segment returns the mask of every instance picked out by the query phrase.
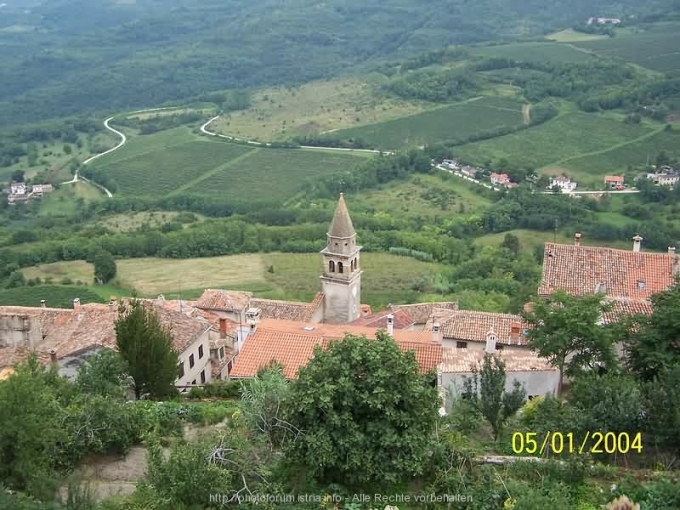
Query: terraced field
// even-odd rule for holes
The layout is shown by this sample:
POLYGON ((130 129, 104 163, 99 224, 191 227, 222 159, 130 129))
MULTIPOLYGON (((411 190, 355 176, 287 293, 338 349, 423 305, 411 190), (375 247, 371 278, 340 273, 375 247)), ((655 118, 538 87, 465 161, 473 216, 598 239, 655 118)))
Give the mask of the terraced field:
POLYGON ((447 140, 463 138, 479 132, 506 126, 516 126, 523 123, 521 103, 516 99, 504 97, 484 97, 385 122, 337 131, 332 135, 344 139, 359 138, 381 149, 388 150, 400 149, 410 146, 420 146, 447 140))

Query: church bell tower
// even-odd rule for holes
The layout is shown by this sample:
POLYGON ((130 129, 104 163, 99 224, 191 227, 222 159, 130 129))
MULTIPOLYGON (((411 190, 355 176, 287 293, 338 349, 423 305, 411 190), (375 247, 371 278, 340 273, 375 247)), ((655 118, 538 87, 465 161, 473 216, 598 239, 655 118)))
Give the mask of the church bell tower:
POLYGON ((356 243, 356 234, 342 192, 327 234, 327 243, 325 248, 321 251, 324 267, 321 277, 322 289, 324 296, 324 322, 331 323, 344 323, 351 322, 360 317, 361 290, 360 247, 356 243))

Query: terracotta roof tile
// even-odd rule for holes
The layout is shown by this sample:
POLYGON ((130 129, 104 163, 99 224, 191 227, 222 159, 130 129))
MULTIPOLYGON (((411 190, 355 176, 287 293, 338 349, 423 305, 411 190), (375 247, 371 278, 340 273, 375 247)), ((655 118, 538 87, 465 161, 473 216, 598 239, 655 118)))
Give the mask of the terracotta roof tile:
MULTIPOLYGON (((470 373, 473 367, 479 368, 480 364, 483 360, 485 353, 483 350, 470 349, 443 348, 442 363, 441 368, 443 373, 470 373)), ((526 352, 513 352, 497 351, 496 353, 504 361, 506 372, 554 371, 558 369, 551 366, 545 358, 538 357, 536 354, 530 351, 526 352)))
POLYGON ((202 309, 223 311, 228 312, 241 311, 248 307, 252 294, 248 292, 244 292, 214 289, 206 289, 196 303, 197 307, 202 309))
POLYGON ((314 314, 322 304, 324 296, 322 292, 317 294, 311 303, 292 301, 276 300, 253 298, 250 301, 250 307, 261 309, 261 317, 264 319, 278 319, 307 322, 311 320, 314 314))
POLYGON ((609 297, 647 300, 654 294, 665 290, 674 283, 674 267, 677 267, 676 256, 665 253, 636 252, 609 248, 546 243, 545 247, 542 280, 537 294, 544 296, 550 295, 559 290, 578 296, 603 292, 609 297))
POLYGON ((651 315, 653 311, 652 302, 645 300, 612 299, 608 301, 613 305, 612 310, 604 314, 604 323, 608 324, 619 321, 623 317, 635 314, 646 315, 651 315))
MULTIPOLYGON (((236 378, 253 377, 261 367, 265 366, 274 359, 284 365, 284 375, 288 378, 295 378, 300 367, 305 365, 312 358, 314 346, 326 347, 331 340, 343 340, 346 334, 364 335, 368 338, 374 338, 379 329, 360 326, 319 324, 307 325, 298 322, 269 319, 261 321, 255 333, 247 338, 240 353, 236 357, 230 376, 236 378)), ((413 350, 421 368, 425 372, 437 366, 441 359, 441 345, 431 341, 431 333, 400 330, 394 330, 393 336, 399 347, 404 351, 413 350)))
POLYGON ((392 314, 394 319, 393 324, 394 329, 406 329, 415 324, 414 320, 406 310, 400 308, 393 311, 389 310, 381 312, 368 314, 361 317, 352 322, 351 325, 379 328, 387 328, 387 316, 392 314))
POLYGON ((392 305, 391 309, 394 310, 401 309, 407 311, 411 317, 412 317, 416 324, 426 324, 431 317, 435 309, 458 310, 458 302, 429 302, 427 303, 420 303, 400 305, 392 305))
POLYGON ((527 340, 523 333, 526 328, 519 315, 462 310, 450 311, 450 317, 440 324, 442 333, 444 338, 466 341, 486 342, 487 334, 493 330, 497 337, 497 343, 511 345, 526 345, 527 340), (519 334, 512 335, 513 325, 519 334))

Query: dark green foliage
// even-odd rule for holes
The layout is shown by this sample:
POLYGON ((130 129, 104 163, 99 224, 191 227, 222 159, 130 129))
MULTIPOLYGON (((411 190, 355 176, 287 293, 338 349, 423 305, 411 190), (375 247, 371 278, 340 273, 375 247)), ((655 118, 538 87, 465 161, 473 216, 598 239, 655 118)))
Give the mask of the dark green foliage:
POLYGON ((348 336, 342 341, 333 342, 324 350, 317 348, 313 358, 308 365, 300 369, 299 378, 293 384, 286 421, 303 432, 289 447, 290 458, 305 466, 314 477, 352 483, 369 481, 394 482, 421 472, 426 440, 433 432, 439 405, 436 388, 432 385, 433 375, 418 375, 418 366, 413 353, 403 353, 390 337, 379 333, 377 340, 348 336))
POLYGON ((220 398, 234 398, 239 397, 242 385, 241 381, 233 380, 235 381, 221 381, 209 383, 202 387, 194 387, 189 391, 189 399, 220 398))
POLYGON ((663 369, 654 380, 645 383, 643 389, 647 414, 648 428, 655 443, 664 447, 670 452, 680 453, 680 367, 663 369))
POLYGON ((95 282, 101 284, 105 284, 111 281, 116 276, 117 270, 115 260, 109 251, 100 250, 94 255, 93 259, 95 282))
POLYGON ((126 392, 130 387, 130 382, 126 364, 119 353, 105 349, 88 358, 86 363, 82 365, 79 369, 76 381, 76 386, 81 392, 89 394, 121 399, 126 396, 126 392))
POLYGON ((178 353, 174 350, 172 336, 169 330, 162 326, 155 311, 144 306, 141 301, 134 299, 128 303, 122 302, 119 311, 119 315, 115 324, 117 348, 125 362, 134 381, 134 388, 137 399, 143 394, 147 394, 153 398, 167 397, 176 393, 174 383, 178 376, 178 353))
POLYGON ((0 290, 0 305, 30 306, 34 307, 39 306, 42 299, 45 299, 47 307, 60 308, 71 308, 73 305, 73 299, 79 298, 82 304, 89 303, 102 303, 105 301, 101 296, 86 288, 71 286, 40 285, 33 287, 23 287, 0 290))
POLYGON ((512 392, 505 392, 506 383, 505 364, 499 356, 487 353, 484 357, 482 366, 475 370, 472 377, 465 380, 463 392, 463 398, 469 401, 490 424, 493 430, 494 440, 499 438, 507 421, 520 409, 526 397, 526 392, 520 383, 514 380, 512 392))

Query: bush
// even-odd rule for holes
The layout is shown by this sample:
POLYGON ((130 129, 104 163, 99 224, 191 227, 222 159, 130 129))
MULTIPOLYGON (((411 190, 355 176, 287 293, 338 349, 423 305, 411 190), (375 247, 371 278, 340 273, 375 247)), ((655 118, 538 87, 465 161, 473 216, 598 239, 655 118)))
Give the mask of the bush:
POLYGON ((220 382, 210 383, 201 388, 195 387, 191 389, 188 395, 188 399, 219 398, 235 398, 240 396, 241 385, 241 381, 218 381, 220 382))

